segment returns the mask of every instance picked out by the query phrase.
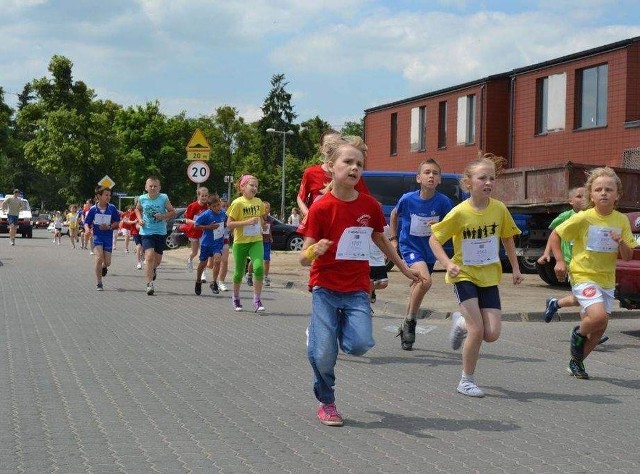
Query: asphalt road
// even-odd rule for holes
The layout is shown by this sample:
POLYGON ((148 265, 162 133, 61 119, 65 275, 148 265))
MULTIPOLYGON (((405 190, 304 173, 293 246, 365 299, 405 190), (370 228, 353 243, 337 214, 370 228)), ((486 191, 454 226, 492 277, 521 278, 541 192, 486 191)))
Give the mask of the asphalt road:
MULTIPOLYGON (((453 296, 437 275, 424 307, 434 309, 430 317, 419 321, 417 341, 412 352, 402 351, 394 332, 400 320, 406 286, 397 272, 390 274, 393 282, 374 306, 375 347, 363 357, 340 355, 337 367, 337 404, 345 419, 344 428, 323 427, 315 418, 316 403, 311 390, 311 370, 306 358, 305 333, 311 300, 304 288, 304 271, 283 262, 296 256, 275 254, 272 262, 274 285, 264 291, 265 314, 232 311, 229 293, 193 295, 193 274, 186 271, 181 250, 169 252, 158 274, 155 296, 146 296, 142 274, 131 255, 117 250, 102 293, 95 291, 92 259, 86 251, 53 245, 49 234, 38 230, 32 239, 18 239, 14 248, 3 234, 0 243, 0 472, 224 472, 235 473, 508 472, 640 472, 639 438, 640 386, 640 323, 635 312, 622 312, 610 320, 609 340, 585 362, 592 380, 576 380, 565 373, 572 314, 546 325, 534 316, 551 290, 529 278, 523 287, 502 286, 505 314, 528 315, 505 321, 499 342, 483 345, 475 378, 488 396, 475 400, 455 393, 460 373, 460 354, 449 349, 447 312, 452 310, 453 296)), ((250 304, 250 292, 243 285, 242 299, 250 304)))

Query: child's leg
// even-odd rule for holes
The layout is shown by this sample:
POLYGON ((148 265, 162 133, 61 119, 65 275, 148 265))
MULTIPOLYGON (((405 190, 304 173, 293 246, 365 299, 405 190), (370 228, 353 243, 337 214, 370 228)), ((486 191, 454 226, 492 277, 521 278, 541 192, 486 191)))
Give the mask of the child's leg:
POLYGON ((464 374, 471 376, 474 374, 479 355, 480 346, 483 341, 492 342, 496 341, 499 337, 501 330, 501 310, 494 308, 479 308, 477 297, 467 300, 460 304, 464 318, 467 334, 462 353, 464 374))
POLYGON ((103 250, 103 265, 104 267, 108 267, 111 265, 112 259, 112 252, 103 250))
POLYGON ((423 279, 422 283, 417 284, 413 284, 410 288, 408 305, 407 306, 406 316, 410 319, 416 319, 421 304, 425 295, 432 285, 432 281, 428 267, 426 262, 422 261, 417 261, 411 265, 411 269, 417 269, 423 279))
POLYGON ((189 257, 189 261, 193 261, 196 256, 197 256, 199 247, 199 240, 191 240, 190 238, 190 245, 191 251, 189 257))
POLYGON ((200 282, 204 271, 207 266, 209 258, 204 260, 200 260, 196 271, 196 282, 200 282))
POLYGON ((221 260, 220 264, 219 279, 223 282, 226 278, 226 277, 228 270, 229 245, 225 244, 223 247, 221 260))
POLYGON ((585 359, 599 342, 607 327, 608 323, 608 316, 605 305, 604 303, 595 303, 585 308, 580 325, 579 333, 587 339, 584 348, 584 357, 585 359))
POLYGON ((264 251, 262 241, 250 243, 249 252, 249 256, 255 277, 254 286, 254 295, 259 299, 263 285, 264 272, 263 255, 264 251))
POLYGON ((244 244, 234 243, 232 251, 234 259, 233 288, 234 297, 238 297, 245 268, 245 264, 249 251, 251 244, 244 244))
POLYGON ((94 247, 95 257, 95 273, 98 284, 102 282, 102 270, 104 263, 104 253, 102 245, 98 245, 94 247))
POLYGON ((354 355, 359 356, 364 354, 375 345, 373 334, 371 312, 367 293, 361 291, 354 292, 342 297, 342 308, 339 312, 338 322, 340 329, 338 333, 339 344, 343 352, 354 355))
POLYGON ((218 280, 220 268, 221 260, 221 254, 217 253, 209 260, 213 260, 212 269, 212 282, 217 282, 218 280))
POLYGON ((313 370, 314 376, 313 391, 319 402, 327 404, 335 401, 334 387, 335 383, 335 368, 338 352, 338 308, 340 303, 335 292, 317 287, 312 290, 312 312, 308 332, 307 355, 313 370))

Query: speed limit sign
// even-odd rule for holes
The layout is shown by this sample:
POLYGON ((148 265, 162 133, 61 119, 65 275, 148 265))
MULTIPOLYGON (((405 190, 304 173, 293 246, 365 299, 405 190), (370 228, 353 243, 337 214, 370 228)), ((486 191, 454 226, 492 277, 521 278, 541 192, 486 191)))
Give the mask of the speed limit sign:
POLYGON ((187 169, 187 174, 190 180, 195 183, 202 183, 206 181, 209 177, 210 173, 210 169, 206 162, 200 161, 193 161, 188 164, 187 169))

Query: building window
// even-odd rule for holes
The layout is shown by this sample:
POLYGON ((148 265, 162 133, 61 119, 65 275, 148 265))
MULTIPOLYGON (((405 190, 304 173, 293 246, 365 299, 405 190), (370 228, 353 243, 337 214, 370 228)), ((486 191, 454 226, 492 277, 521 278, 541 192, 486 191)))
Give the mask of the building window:
POLYGON ((398 113, 391 113, 390 136, 390 155, 397 155, 397 137, 398 117, 398 113))
POLYGON ((447 147, 447 102, 443 101, 439 103, 438 116, 438 148, 442 149, 447 147))
POLYGON ((467 145, 473 144, 475 141, 475 120, 476 98, 474 94, 458 97, 457 126, 457 143, 467 145))
POLYGON ((425 151, 426 147, 426 109, 425 105, 420 107, 411 108, 411 119, 410 142, 410 152, 425 151))
POLYGON ((536 134, 545 134, 551 131, 559 131, 565 129, 566 93, 566 73, 562 73, 538 79, 537 86, 536 134))
POLYGON ((578 117, 577 128, 590 128, 607 126, 607 114, 608 64, 598 66, 578 71, 578 117))

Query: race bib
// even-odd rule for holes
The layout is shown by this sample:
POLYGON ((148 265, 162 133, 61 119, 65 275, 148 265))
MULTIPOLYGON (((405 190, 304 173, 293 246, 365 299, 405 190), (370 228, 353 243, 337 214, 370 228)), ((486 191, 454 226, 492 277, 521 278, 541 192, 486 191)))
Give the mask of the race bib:
POLYGON ((431 225, 435 223, 439 222, 439 216, 430 216, 430 217, 414 215, 412 213, 410 220, 410 227, 409 232, 411 236, 422 237, 427 237, 431 235, 431 225))
POLYGON ((111 223, 111 215, 109 214, 104 214, 96 213, 94 217, 94 225, 100 226, 101 225, 110 225, 111 223))
POLYGON ((499 262, 498 247, 497 237, 493 236, 488 238, 476 239, 464 239, 462 245, 462 261, 464 265, 471 265, 478 266, 491 264, 499 262))
POLYGON ((261 229, 260 222, 257 222, 259 223, 248 225, 244 225, 243 228, 243 235, 246 236, 254 236, 261 235, 261 229))
POLYGON ((213 229, 213 236, 214 240, 216 240, 222 238, 224 235, 224 229, 225 229, 222 223, 220 223, 220 224, 217 228, 213 229))
POLYGON ((371 227, 348 227, 343 232, 338 243, 336 255, 336 260, 362 260, 369 261, 372 229, 371 227))
POLYGON ((621 229, 617 228, 596 226, 589 226, 588 232, 586 249, 591 251, 607 253, 616 253, 618 250, 618 243, 610 237, 612 233, 621 233, 621 229))

